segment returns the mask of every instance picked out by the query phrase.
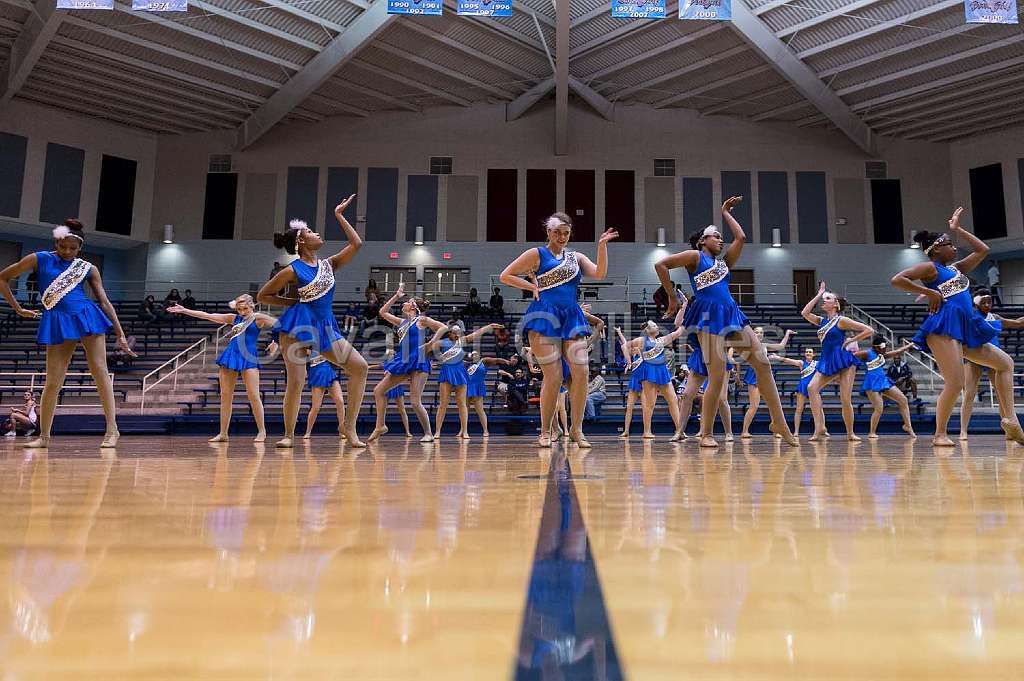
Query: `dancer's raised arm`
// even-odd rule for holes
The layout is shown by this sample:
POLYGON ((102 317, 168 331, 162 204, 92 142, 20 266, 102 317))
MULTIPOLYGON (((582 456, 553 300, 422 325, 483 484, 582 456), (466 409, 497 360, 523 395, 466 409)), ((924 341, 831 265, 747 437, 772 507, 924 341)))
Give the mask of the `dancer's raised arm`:
POLYGON ((801 311, 801 315, 805 320, 817 327, 821 321, 821 317, 813 312, 826 291, 826 284, 823 279, 819 285, 818 293, 809 301, 801 311))
POLYGON ((486 333, 491 333, 498 329, 505 329, 504 325, 497 323, 491 323, 471 333, 464 336, 462 340, 464 344, 472 342, 486 333))
POLYGON ((186 308, 180 305, 176 305, 166 308, 167 313, 178 314, 222 325, 233 324, 236 315, 232 313, 217 314, 209 313, 203 311, 186 308))
POLYGON ((787 346, 790 339, 796 332, 787 328, 781 341, 777 343, 765 343, 765 349, 770 352, 778 352, 784 350, 787 346))
POLYGON ((768 355, 769 361, 781 363, 801 369, 803 366, 803 361, 796 359, 787 357, 772 353, 768 355))
POLYGON ((962 237, 974 251, 954 264, 960 272, 965 274, 972 271, 985 260, 990 251, 990 247, 983 241, 973 234, 962 227, 960 223, 960 217, 964 209, 959 206, 948 221, 950 235, 962 237))
POLYGON ((613 229, 606 229, 599 239, 598 244, 597 264, 593 263, 587 256, 577 253, 577 257, 583 276, 598 280, 602 280, 607 276, 608 262, 608 242, 619 237, 618 232, 613 229))
MULTIPOLYGON (((655 270, 661 285, 666 292, 675 290, 675 285, 671 278, 670 273, 671 269, 684 268, 691 273, 696 269, 700 259, 700 252, 696 250, 686 250, 663 258, 655 264, 655 270)), ((669 303, 666 311, 665 318, 673 317, 681 304, 675 296, 669 296, 669 303)))
POLYGON ((394 325, 398 325, 402 323, 402 319, 390 312, 391 307, 404 296, 404 284, 400 284, 395 293, 379 308, 378 315, 380 318, 394 325))
POLYGON ((738 259, 746 242, 746 235, 741 225, 732 215, 732 209, 744 199, 740 196, 732 196, 723 203, 722 210, 722 215, 725 222, 728 226, 733 236, 733 240, 726 251, 725 260, 727 265, 731 268, 738 259))
POLYGON ((344 216, 344 212, 347 208, 356 198, 356 194, 353 194, 336 206, 334 213, 349 243, 342 250, 328 258, 332 267, 336 270, 351 260, 362 246, 363 242, 355 229, 347 220, 344 216))

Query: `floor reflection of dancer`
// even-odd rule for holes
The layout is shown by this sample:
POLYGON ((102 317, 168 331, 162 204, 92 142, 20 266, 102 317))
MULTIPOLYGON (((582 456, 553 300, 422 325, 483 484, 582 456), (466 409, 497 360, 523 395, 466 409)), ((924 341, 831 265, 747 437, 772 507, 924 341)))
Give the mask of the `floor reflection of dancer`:
POLYGON ((470 381, 467 367, 464 362, 465 355, 464 346, 473 343, 485 334, 505 327, 501 324, 491 323, 465 336, 462 327, 456 324, 448 327, 446 336, 435 335, 427 347, 427 352, 440 352, 437 358, 440 364, 439 373, 439 400, 435 418, 435 439, 440 438, 448 405, 454 392, 460 423, 460 429, 457 435, 458 439, 469 439, 468 424, 468 403, 467 394, 470 381))
MULTIPOLYGON (((761 403, 760 391, 757 385, 757 377, 753 366, 748 365, 744 375, 744 382, 747 386, 748 402, 748 407, 745 413, 740 438, 747 439, 752 437, 749 431, 750 426, 761 403)), ((764 345, 765 350, 770 353, 783 351, 788 344, 790 338, 795 332, 789 329, 786 330, 781 341, 776 343, 764 343, 764 328, 759 326, 754 328, 754 333, 764 345)))
POLYGON ((467 388, 467 399, 477 415, 481 425, 483 437, 489 437, 488 417, 484 403, 484 399, 487 395, 487 387, 486 383, 488 368, 494 366, 510 366, 511 362, 505 359, 489 357, 481 357, 477 350, 468 355, 466 370, 469 382, 467 388))
MULTIPOLYGON (((220 430, 209 442, 228 441, 233 407, 234 391, 240 375, 243 381, 257 429, 256 442, 263 442, 266 438, 264 411, 260 390, 260 368, 257 343, 262 329, 273 328, 277 320, 269 315, 256 312, 252 295, 244 294, 227 303, 234 313, 213 314, 176 305, 167 308, 168 313, 179 314, 222 325, 233 325, 224 338, 229 342, 216 360, 219 371, 220 403, 220 430)), ((275 341, 268 348, 268 355, 273 355, 277 349, 275 341)))
MULTIPOLYGON (((997 334, 989 342, 997 348, 1001 348, 998 335, 1005 329, 1017 329, 1024 328, 1024 317, 1013 319, 1004 318, 992 312, 993 302, 992 296, 988 289, 979 289, 973 298, 976 314, 981 317, 996 330, 997 334)), ((976 397, 984 367, 968 360, 965 364, 965 382, 960 415, 960 440, 965 442, 968 438, 968 430, 973 408, 973 403, 976 397)), ((989 369, 990 379, 990 384, 995 384, 995 372, 989 369)))
MULTIPOLYGON (((796 404, 794 413, 793 434, 798 438, 805 403, 809 397, 809 386, 816 373, 817 367, 817 362, 814 357, 814 348, 806 347, 803 353, 804 357, 802 361, 777 355, 770 355, 769 360, 797 367, 800 371, 800 379, 795 394, 796 404)), ((827 428, 823 435, 828 436, 827 428)))
POLYGON ((402 303, 401 310, 403 318, 390 314, 390 308, 405 296, 404 285, 400 284, 394 295, 380 308, 379 317, 395 326, 398 344, 396 356, 384 364, 385 375, 373 390, 376 410, 375 429, 367 440, 372 442, 389 431, 385 423, 388 393, 395 388, 407 383, 412 407, 424 434, 420 442, 432 442, 434 438, 427 413, 422 403, 422 395, 430 370, 430 362, 425 350, 426 341, 424 337, 427 330, 435 331, 434 339, 444 337, 448 327, 444 324, 423 314, 429 307, 429 302, 420 298, 412 298, 402 303))
POLYGON ((339 434, 344 438, 345 404, 337 368, 322 355, 318 353, 312 353, 310 357, 307 374, 307 381, 311 394, 311 406, 306 421, 306 431, 302 439, 310 439, 325 396, 329 393, 336 406, 339 434))
MULTIPOLYGON (((750 349, 749 360, 755 370, 759 387, 771 414, 771 430, 780 434, 791 445, 799 444, 789 430, 765 350, 729 291, 730 268, 739 258, 746 240, 744 230, 730 213, 743 197, 731 197, 722 205, 722 215, 734 238, 727 250, 719 229, 711 225, 690 241, 697 249, 680 252, 662 259, 655 267, 662 285, 667 291, 675 288, 669 274, 671 269, 682 267, 686 269, 695 295, 688 307, 683 326, 696 332, 709 373, 708 394, 719 395, 726 378, 726 362, 725 343, 727 339, 743 340, 750 349), (724 252, 724 258, 717 259, 724 252)), ((717 447, 712 431, 718 409, 718 401, 713 399, 702 401, 701 446, 717 447)), ((673 297, 669 303, 669 315, 674 315, 679 303, 673 297)))
POLYGON ((871 401, 873 409, 870 421, 869 439, 877 439, 877 426, 884 409, 884 398, 887 397, 896 403, 903 419, 903 429, 911 438, 917 438, 911 422, 908 399, 893 383, 886 374, 885 368, 886 360, 900 355, 915 347, 913 343, 907 343, 897 349, 886 351, 887 343, 884 336, 875 335, 872 342, 872 347, 866 350, 853 352, 855 356, 866 365, 866 373, 862 383, 861 391, 871 401))
POLYGON ((816 327, 821 349, 814 376, 807 388, 815 426, 811 441, 825 437, 825 421, 820 390, 838 380, 843 420, 846 428, 848 441, 861 440, 854 432, 852 392, 858 362, 853 353, 845 347, 847 343, 846 331, 857 332, 849 341, 854 342, 872 337, 874 330, 865 324, 841 315, 843 303, 835 294, 826 290, 825 282, 821 281, 817 295, 808 302, 802 311, 802 316, 816 327), (820 316, 812 312, 820 300, 824 315, 820 316))
POLYGON ((1024 436, 1013 404, 1013 361, 1004 351, 989 343, 997 334, 996 330, 981 317, 975 315, 969 290, 970 282, 966 275, 980 264, 989 252, 987 245, 960 225, 962 208, 958 208, 949 220, 949 235, 922 231, 917 232, 914 237, 930 260, 907 269, 892 277, 891 284, 898 289, 928 297, 930 313, 913 339, 921 349, 933 355, 945 382, 936 404, 936 422, 933 446, 953 446, 954 442, 947 436, 948 421, 957 398, 962 391, 964 383, 963 358, 996 371, 995 388, 998 397, 1002 428, 1007 437, 1024 444, 1024 436), (950 235, 957 236, 966 240, 974 251, 958 262, 956 248, 950 235))
MULTIPOLYGON (((547 245, 526 251, 504 269, 499 278, 505 285, 532 292, 534 298, 524 317, 523 330, 529 334, 529 344, 541 364, 544 376, 541 393, 541 424, 549 424, 555 411, 559 388, 563 382, 560 356, 568 359, 571 375, 572 438, 580 447, 589 448, 590 444, 583 435, 582 427, 589 376, 589 358, 584 338, 592 333, 578 302, 578 285, 583 276, 600 280, 606 278, 608 263, 608 242, 618 236, 615 230, 606 230, 598 240, 597 264, 584 255, 568 249, 572 226, 572 219, 563 213, 556 213, 546 220, 547 245), (521 278, 536 272, 537 283, 521 278)), ((542 448, 551 447, 550 435, 543 426, 538 443, 542 448)))
POLYGON ((675 317, 676 330, 664 335, 660 335, 660 328, 656 322, 650 320, 644 325, 643 335, 629 342, 629 357, 639 350, 642 360, 640 366, 636 369, 642 388, 642 399, 643 439, 654 439, 652 428, 652 417, 656 401, 659 394, 666 400, 676 430, 669 441, 678 441, 684 438, 683 430, 684 426, 680 419, 679 406, 678 401, 672 388, 671 377, 667 364, 666 347, 670 347, 685 330, 681 323, 686 310, 684 306, 679 309, 675 317))
POLYGON ((262 304, 289 306, 280 319, 282 355, 286 364, 287 380, 284 408, 285 434, 276 446, 292 449, 302 392, 306 381, 308 350, 313 349, 347 372, 348 404, 344 430, 348 443, 354 447, 365 447, 356 434, 356 422, 365 390, 367 363, 360 353, 343 337, 333 313, 332 306, 336 284, 334 272, 352 259, 361 247, 362 239, 344 216, 344 211, 356 197, 352 195, 335 207, 335 215, 349 243, 340 251, 325 259, 318 258, 318 251, 324 243, 322 237, 301 220, 291 220, 288 231, 274 235, 274 245, 300 257, 281 270, 262 287, 256 299, 262 304), (280 291, 293 284, 298 284, 298 300, 279 296, 280 291))
POLYGON ((66 224, 53 229, 54 251, 41 251, 27 255, 18 262, 0 271, 0 293, 19 317, 40 320, 37 335, 38 343, 46 347, 46 381, 41 400, 40 437, 26 444, 25 448, 43 448, 48 446, 57 401, 76 348, 81 342, 102 406, 107 426, 101 448, 115 448, 120 435, 116 423, 116 411, 112 379, 107 367, 105 334, 113 328, 117 347, 132 357, 137 356, 129 345, 116 313, 105 292, 98 269, 80 257, 85 241, 82 225, 77 219, 67 219, 66 224), (14 296, 9 283, 14 278, 33 272, 37 274, 42 294, 43 312, 24 309, 14 296), (87 280, 99 305, 88 298, 85 289, 87 280))

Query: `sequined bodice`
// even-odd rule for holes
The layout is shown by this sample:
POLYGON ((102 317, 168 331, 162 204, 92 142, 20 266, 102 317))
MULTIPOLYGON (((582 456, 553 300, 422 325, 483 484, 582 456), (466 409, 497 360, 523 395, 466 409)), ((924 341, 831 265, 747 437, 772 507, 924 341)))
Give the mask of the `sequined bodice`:
POLYGON ((577 293, 578 285, 582 277, 582 273, 576 262, 575 254, 567 249, 562 250, 561 257, 556 257, 545 247, 538 247, 539 265, 536 273, 539 285, 541 289, 539 296, 541 302, 562 306, 577 305, 577 293))
MULTIPOLYGON (((330 314, 336 285, 332 271, 329 277, 326 276, 326 271, 321 275, 321 262, 327 262, 320 260, 316 266, 312 266, 300 260, 296 260, 290 263, 296 274, 299 289, 304 290, 304 294, 300 294, 304 299, 308 295, 319 295, 316 299, 305 302, 301 301, 297 304, 309 306, 317 315, 330 314), (316 292, 308 287, 316 280, 316 292)), ((329 262, 325 269, 329 267, 329 262)))
POLYGON ((699 262, 695 272, 688 273, 695 296, 699 299, 716 300, 724 302, 733 301, 729 288, 729 283, 731 279, 731 274, 727 265, 724 260, 713 258, 701 250, 699 256, 699 262))

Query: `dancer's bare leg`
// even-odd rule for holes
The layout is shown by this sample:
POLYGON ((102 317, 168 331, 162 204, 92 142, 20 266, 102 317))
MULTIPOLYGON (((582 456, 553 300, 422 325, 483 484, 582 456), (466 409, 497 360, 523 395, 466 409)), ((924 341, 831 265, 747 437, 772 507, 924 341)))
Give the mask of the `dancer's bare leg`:
POLYGON ((862 439, 854 433, 854 425, 852 399, 853 384, 854 384, 856 372, 856 367, 851 366, 844 369, 840 372, 839 380, 840 386, 840 397, 842 405, 842 417, 846 428, 848 441, 859 441, 862 439))
POLYGON ((344 425, 346 422, 346 413, 345 398, 339 382, 334 381, 328 391, 335 404, 339 435, 347 439, 347 435, 344 432, 344 425))
MULTIPOLYGON (((680 419, 685 431, 685 428, 689 421, 695 399, 698 392, 706 377, 695 373, 691 372, 688 378, 682 395, 680 399, 680 419)), ((727 391, 727 384, 723 383, 723 391, 727 391)))
POLYGON ((830 377, 826 377, 821 374, 815 374, 808 386, 808 398, 810 402, 814 427, 814 431, 810 439, 812 441, 817 441, 821 439, 825 436, 825 422, 821 394, 821 390, 831 382, 830 377))
MULTIPOLYGON (((724 338, 707 332, 701 332, 698 337, 706 366, 708 370, 708 384, 705 390, 705 397, 719 395, 725 380, 726 367, 724 338)), ((718 445, 713 436, 714 423, 719 407, 719 400, 712 398, 702 400, 700 435, 700 447, 717 447, 718 445)))
POLYGON ((652 429, 652 418, 657 399, 657 386, 649 381, 642 381, 642 400, 641 398, 643 431, 642 439, 655 439, 652 429))
MULTIPOLYGON (((982 374, 983 368, 972 362, 967 362, 964 367, 965 377, 964 388, 962 396, 960 418, 960 434, 959 438, 962 442, 968 439, 968 431, 974 404, 977 394, 982 374)), ((994 379, 991 386, 994 390, 994 379)))
POLYGON ((543 375, 540 400, 541 432, 537 444, 542 448, 551 447, 549 427, 556 408, 559 390, 563 380, 561 362, 561 344, 559 340, 543 336, 535 331, 529 331, 530 347, 542 370, 543 375))
POLYGON ((439 385, 439 399, 436 413, 435 414, 435 427, 434 438, 439 439, 442 434, 442 429, 452 391, 452 385, 446 382, 441 382, 439 385))
POLYGON ((433 437, 429 420, 429 416, 423 404, 422 398, 428 376, 426 372, 417 371, 412 373, 409 380, 410 384, 409 394, 412 408, 420 424, 424 434, 421 438, 421 442, 433 442, 433 437))
POLYGON ((229 437, 229 429, 233 411, 233 398, 239 372, 220 366, 218 374, 220 392, 219 396, 220 402, 220 408, 219 412, 220 426, 219 433, 207 441, 215 443, 227 441, 229 437))
POLYGON ((747 384, 748 400, 748 405, 744 417, 742 430, 740 436, 741 439, 748 439, 752 437, 749 431, 750 425, 760 405, 760 392, 757 386, 747 384))
POLYGON ((964 380, 962 347, 960 342, 947 336, 931 335, 926 339, 944 380, 943 388, 936 402, 936 421, 935 432, 932 443, 936 446, 954 446, 953 441, 947 436, 948 422, 956 401, 962 392, 964 380))
POLYGON ((568 395, 571 413, 571 425, 570 436, 580 448, 590 448, 591 444, 585 437, 582 430, 584 421, 587 392, 589 381, 589 355, 586 338, 580 338, 563 342, 563 347, 570 369, 570 377, 568 395))
POLYGON ((798 392, 796 396, 796 404, 794 414, 794 423, 793 432, 795 437, 799 438, 799 432, 803 413, 805 405, 805 398, 803 394, 798 392))
POLYGON ((322 402, 326 393, 326 389, 321 387, 313 387, 311 391, 311 405, 310 410, 307 416, 306 430, 303 439, 307 439, 311 438, 313 429, 320 410, 322 405, 322 402))
POLYGON ((639 394, 635 391, 630 390, 627 395, 626 400, 626 407, 623 427, 623 431, 620 437, 624 438, 628 438, 633 414, 634 405, 639 394))
MULTIPOLYGON (((387 392, 409 380, 409 375, 404 375, 396 376, 387 371, 381 380, 374 388, 373 393, 376 415, 375 428, 367 439, 367 442, 373 442, 388 431, 385 424, 386 420, 387 406, 388 401, 387 392)), ((429 432, 429 428, 423 432, 429 432)))
POLYGON ((465 439, 469 439, 468 426, 468 414, 467 385, 455 386, 455 399, 460 421, 460 432, 459 437, 465 439))
POLYGON ((661 385, 658 390, 664 398, 668 404, 670 414, 674 423, 675 431, 670 441, 680 441, 684 439, 683 426, 680 416, 678 401, 672 389, 672 383, 661 385))
POLYGON ((57 400, 65 379, 67 371, 77 345, 77 341, 67 341, 61 345, 46 345, 46 375, 45 384, 40 403, 40 437, 26 444, 24 448, 44 448, 48 447, 57 400))
POLYGON ((915 438, 917 437, 912 425, 909 407, 909 403, 906 397, 898 388, 893 387, 885 391, 884 395, 895 401, 901 414, 904 424, 903 429, 910 437, 915 438))
POLYGON ((280 337, 281 355, 285 362, 287 379, 284 403, 284 437, 275 444, 280 448, 293 448, 295 431, 303 388, 306 382, 308 347, 299 343, 292 337, 282 334, 280 337))
POLYGON ((780 435, 784 441, 793 446, 799 445, 799 441, 794 437, 788 426, 785 416, 773 373, 764 346, 751 327, 747 326, 739 332, 744 338, 745 343, 750 349, 748 361, 755 371, 759 392, 767 407, 771 418, 770 430, 774 433, 780 435))
POLYGON ((868 439, 877 439, 878 437, 876 430, 879 421, 884 411, 884 400, 881 393, 874 391, 868 391, 866 394, 872 405, 872 413, 870 419, 868 439))
POLYGON ((1013 360, 1005 351, 990 344, 986 344, 978 348, 965 348, 963 352, 970 361, 987 367, 996 374, 990 378, 996 391, 1001 419, 1001 426, 1007 438, 1024 445, 1024 432, 1021 428, 1014 406, 1013 375, 1013 360))
POLYGON ((333 342, 331 350, 322 354, 337 366, 343 368, 347 375, 347 410, 344 431, 348 444, 353 447, 358 448, 367 446, 359 439, 356 429, 356 424, 364 396, 368 370, 368 364, 359 352, 345 339, 338 339, 333 342))
POLYGON ((409 419, 405 403, 405 399, 403 395, 400 395, 395 399, 396 409, 399 414, 405 433, 406 437, 411 437, 412 435, 409 425, 409 419))
POLYGON ((252 411, 257 429, 257 434, 254 440, 256 442, 264 442, 266 438, 265 416, 263 404, 260 391, 260 376, 259 369, 245 369, 241 374, 248 398, 252 411))
POLYGON ((732 419, 731 406, 728 399, 729 386, 728 382, 723 382, 722 391, 719 401, 719 415, 723 424, 726 442, 732 442, 734 438, 732 427, 732 419))
POLYGON ((113 381, 107 366, 106 357, 106 341, 104 335, 97 334, 82 338, 81 342, 85 353, 90 372, 96 385, 106 422, 105 435, 100 448, 115 448, 120 435, 116 423, 116 405, 113 390, 113 381))
POLYGON ((489 432, 488 419, 482 397, 474 397, 470 399, 474 411, 477 415, 482 428, 483 437, 489 437, 489 432))

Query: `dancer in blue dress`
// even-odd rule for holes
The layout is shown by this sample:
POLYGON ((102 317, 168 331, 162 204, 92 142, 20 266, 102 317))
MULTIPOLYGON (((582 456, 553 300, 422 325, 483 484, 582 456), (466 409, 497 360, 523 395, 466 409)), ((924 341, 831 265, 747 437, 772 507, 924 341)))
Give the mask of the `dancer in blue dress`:
POLYGON ((76 219, 68 219, 65 224, 54 229, 55 250, 32 253, 0 271, 0 293, 19 317, 40 321, 37 336, 38 343, 46 347, 46 380, 42 398, 38 438, 26 444, 26 448, 48 448, 56 404, 76 347, 81 343, 101 402, 106 422, 106 429, 101 448, 115 448, 119 437, 112 381, 107 366, 106 333, 113 329, 117 347, 133 358, 137 356, 129 345, 116 313, 105 292, 98 269, 79 256, 84 246, 85 238, 81 223, 76 219), (43 313, 23 308, 12 292, 9 281, 33 271, 37 274, 39 287, 43 292, 41 299, 44 309, 43 313), (90 286, 98 304, 89 299, 86 293, 86 281, 90 286))
MULTIPOLYGON (((264 442, 266 438, 264 411, 260 390, 260 366, 257 343, 261 330, 273 328, 277 321, 274 317, 256 312, 252 295, 244 294, 227 303, 234 313, 213 314, 176 305, 167 308, 167 312, 232 327, 223 337, 227 344, 216 360, 219 370, 220 402, 220 430, 209 442, 220 442, 228 440, 233 407, 234 392, 239 376, 242 378, 251 407, 257 431, 256 442, 264 442)), ((274 355, 278 348, 274 340, 268 348, 268 355, 274 355)))
MULTIPOLYGON (((804 357, 802 361, 777 355, 768 355, 771 361, 793 366, 800 370, 800 379, 795 394, 796 403, 793 428, 794 436, 798 437, 805 404, 809 396, 808 388, 817 370, 817 363, 815 359, 813 347, 806 347, 803 353, 804 357)), ((828 436, 827 428, 824 434, 828 436)))
POLYGON ((335 207, 335 216, 349 242, 342 250, 327 258, 319 258, 318 251, 324 243, 324 239, 301 220, 290 220, 288 232, 274 234, 274 246, 299 257, 277 273, 260 290, 256 300, 263 304, 289 307, 280 318, 280 341, 287 372, 287 383, 284 405, 285 437, 277 443, 278 448, 294 447, 294 437, 302 393, 306 382, 307 362, 310 351, 318 352, 347 373, 348 399, 344 432, 349 445, 355 447, 366 447, 356 434, 356 422, 364 394, 368 365, 364 358, 342 335, 332 310, 335 287, 335 271, 350 261, 362 246, 362 240, 343 214, 356 197, 354 193, 335 207), (280 291, 297 284, 298 299, 282 297, 280 291))
POLYGON ((446 337, 435 336, 428 345, 427 351, 434 354, 440 365, 438 377, 439 383, 439 400, 435 418, 435 439, 440 439, 449 402, 454 392, 460 422, 459 439, 469 439, 468 424, 468 403, 467 396, 470 379, 464 360, 465 354, 464 347, 474 343, 485 334, 505 327, 501 324, 491 323, 469 334, 464 334, 463 328, 457 324, 448 324, 446 337))
POLYGON ((472 351, 466 358, 467 363, 466 370, 468 378, 467 397, 470 405, 477 415, 481 425, 483 438, 489 437, 489 430, 488 419, 484 400, 487 395, 487 372, 490 367, 499 366, 509 366, 513 363, 506 359, 490 357, 482 357, 478 351, 472 351))
MULTIPOLYGON (((578 302, 578 286, 582 276, 599 280, 606 278, 608 265, 608 242, 618 236, 615 230, 605 230, 598 242, 597 263, 592 262, 587 256, 567 248, 572 228, 572 219, 563 213, 556 213, 545 221, 548 241, 545 246, 528 250, 507 266, 499 277, 503 284, 533 293, 534 299, 523 318, 522 330, 528 334, 529 344, 542 367, 543 377, 541 396, 541 424, 549 424, 555 411, 560 387, 563 381, 559 357, 567 358, 572 374, 569 393, 572 413, 572 428, 570 436, 580 447, 591 448, 582 431, 589 374, 589 354, 584 337, 591 335, 591 329, 578 302), (536 273, 536 282, 522 278, 536 273)), ((543 426, 538 444, 543 448, 550 447, 550 436, 543 426)))
POLYGON ((911 267, 895 275, 890 282, 895 288, 928 298, 930 313, 913 340, 923 351, 932 353, 944 380, 944 385, 936 404, 935 446, 955 446, 947 434, 948 421, 957 398, 962 392, 964 385, 963 358, 996 371, 995 389, 999 402, 1002 429, 1009 439, 1024 444, 1024 436, 1013 404, 1013 360, 1001 349, 989 343, 997 334, 996 329, 975 313, 969 289, 970 283, 966 275, 982 263, 990 250, 987 245, 960 225, 962 208, 958 208, 949 220, 949 235, 924 231, 917 232, 914 237, 930 260, 911 267), (953 241, 955 237, 963 238, 974 251, 959 261, 953 241))
MULTIPOLYGON (((385 418, 388 405, 393 402, 398 413, 403 426, 405 437, 412 437, 413 435, 409 426, 409 419, 406 407, 405 398, 407 391, 405 384, 401 384, 385 392, 385 418)), ((384 362, 370 365, 369 370, 383 370, 385 366, 394 359, 395 353, 393 349, 388 349, 385 354, 384 362)))
MULTIPOLYGON (((760 391, 757 386, 756 373, 752 365, 748 364, 744 374, 744 382, 747 386, 748 402, 748 407, 745 413, 740 439, 748 439, 752 437, 749 431, 750 425, 760 405, 760 391)), ((754 332, 769 353, 784 351, 791 337, 795 332, 789 329, 785 331, 782 340, 776 343, 764 343, 764 328, 759 326, 754 328, 754 332)))
POLYGON ((877 426, 884 409, 884 398, 887 397, 896 403, 903 419, 903 430, 912 438, 917 438, 912 426, 907 397, 893 384, 886 374, 885 365, 887 360, 900 355, 916 347, 913 343, 906 343, 899 348, 886 352, 887 342, 884 336, 875 334, 870 349, 854 351, 854 355, 865 365, 866 371, 861 387, 861 393, 868 397, 873 406, 868 439, 878 439, 877 426))
POLYGON ((631 426, 633 410, 636 400, 640 399, 643 406, 643 388, 640 374, 638 370, 642 362, 642 352, 638 349, 631 348, 630 343, 625 337, 620 327, 616 327, 615 331, 619 341, 624 363, 623 372, 629 376, 628 381, 624 422, 621 437, 628 438, 631 426))
POLYGON ((858 360, 845 346, 847 342, 846 331, 856 332, 850 340, 854 342, 872 337, 875 331, 865 324, 841 315, 843 303, 835 294, 826 290, 826 283, 821 280, 817 295, 806 304, 801 314, 809 322, 816 327, 821 349, 815 372, 808 389, 815 429, 810 439, 814 441, 825 437, 825 423, 821 395, 821 389, 834 382, 838 382, 842 409, 842 417, 846 428, 848 441, 860 441, 854 432, 852 395, 858 360), (820 301, 824 315, 820 316, 812 312, 820 301))
POLYGON ((432 442, 434 438, 427 413, 422 403, 422 394, 431 368, 426 349, 426 331, 434 331, 433 339, 443 338, 448 329, 446 325, 425 315, 430 302, 420 298, 411 298, 401 304, 402 318, 390 313, 391 307, 405 296, 404 284, 400 284, 394 295, 380 308, 379 317, 394 326, 398 344, 397 355, 384 364, 385 374, 373 390, 376 412, 376 421, 374 430, 367 440, 372 442, 388 432, 385 420, 386 415, 387 395, 394 388, 407 383, 412 406, 423 431, 421 442, 432 442))
MULTIPOLYGON (((750 351, 749 361, 755 370, 760 391, 766 402, 771 416, 771 431, 780 434, 791 446, 799 444, 789 430, 765 350, 729 291, 730 269, 739 259, 746 240, 745 231, 732 215, 733 208, 742 201, 742 197, 730 197, 722 206, 722 215, 734 238, 727 250, 719 228, 711 225, 690 240, 697 248, 668 256, 657 263, 655 269, 662 285, 667 290, 675 289, 669 272, 681 266, 687 270, 695 296, 688 307, 683 326, 692 331, 692 346, 700 344, 703 358, 709 372, 708 393, 719 395, 726 378, 726 340, 741 341, 750 351)), ((701 446, 716 447, 717 443, 713 436, 713 427, 718 408, 718 400, 703 400, 701 418, 701 446)), ((669 301, 668 317, 674 315, 679 303, 674 298, 669 301)))
POLYGON ((311 393, 311 406, 306 421, 306 430, 302 439, 307 440, 311 438, 325 395, 329 393, 335 404, 338 421, 339 435, 344 439, 345 407, 344 399, 337 368, 322 355, 314 352, 310 354, 307 373, 307 383, 311 393))
POLYGON ((642 362, 635 371, 642 388, 642 399, 643 439, 655 439, 651 426, 654 408, 659 394, 667 401, 675 429, 670 441, 679 441, 684 439, 683 424, 680 419, 679 402, 672 387, 671 374, 667 365, 668 356, 666 352, 683 333, 685 329, 681 324, 684 312, 676 314, 676 327, 674 331, 660 336, 660 328, 656 322, 649 320, 644 326, 643 335, 628 342, 628 357, 640 352, 642 362))
MULTIPOLYGON (((1005 318, 992 312, 993 300, 991 293, 988 289, 983 288, 976 290, 973 299, 976 315, 980 317, 997 331, 997 335, 993 337, 990 343, 997 348, 1001 348, 999 335, 1003 330, 1024 328, 1024 317, 1012 319, 1005 318)), ((973 403, 976 398, 984 367, 968 360, 964 365, 965 373, 965 382, 960 415, 960 440, 965 442, 968 438, 968 430, 973 408, 973 403)), ((994 371, 990 371, 990 384, 994 385, 996 380, 994 371)))

